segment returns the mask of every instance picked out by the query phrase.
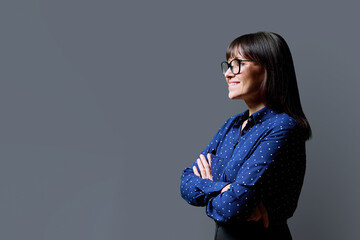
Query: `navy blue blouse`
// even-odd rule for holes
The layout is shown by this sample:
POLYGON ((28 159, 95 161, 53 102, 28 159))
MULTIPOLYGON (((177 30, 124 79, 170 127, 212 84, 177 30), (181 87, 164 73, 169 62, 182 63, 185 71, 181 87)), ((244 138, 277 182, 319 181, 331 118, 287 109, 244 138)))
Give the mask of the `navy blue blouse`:
POLYGON ((262 201, 268 212, 270 224, 282 223, 292 216, 296 208, 305 173, 305 143, 304 130, 300 126, 297 121, 285 113, 279 113, 266 107, 249 116, 248 110, 240 114, 230 117, 218 131, 208 145, 202 152, 204 156, 211 152, 211 172, 213 180, 200 178, 193 173, 192 167, 197 165, 196 160, 192 166, 184 169, 182 173, 180 191, 183 198, 190 204, 196 206, 206 206, 206 214, 213 219, 220 222, 244 221, 250 216, 257 205, 262 201), (230 189, 221 194, 221 189, 231 182, 230 189), (241 132, 241 125, 247 118, 248 122, 241 132))

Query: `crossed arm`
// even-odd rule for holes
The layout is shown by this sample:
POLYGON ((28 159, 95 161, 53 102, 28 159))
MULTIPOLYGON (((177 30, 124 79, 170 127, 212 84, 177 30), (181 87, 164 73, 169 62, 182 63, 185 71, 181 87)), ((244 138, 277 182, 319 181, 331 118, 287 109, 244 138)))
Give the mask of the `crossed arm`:
MULTIPOLYGON (((196 166, 193 166, 193 171, 195 175, 203 179, 208 179, 212 181, 213 181, 213 178, 211 174, 211 155, 209 152, 207 155, 207 160, 206 157, 202 154, 201 153, 200 158, 197 159, 197 164, 199 168, 200 172, 197 170, 196 166)), ((247 220, 248 221, 257 221, 262 220, 265 228, 268 228, 269 224, 268 216, 268 212, 261 201, 259 204, 254 210, 252 214, 247 220)), ((221 193, 222 193, 230 189, 231 183, 229 183, 221 189, 221 193)))

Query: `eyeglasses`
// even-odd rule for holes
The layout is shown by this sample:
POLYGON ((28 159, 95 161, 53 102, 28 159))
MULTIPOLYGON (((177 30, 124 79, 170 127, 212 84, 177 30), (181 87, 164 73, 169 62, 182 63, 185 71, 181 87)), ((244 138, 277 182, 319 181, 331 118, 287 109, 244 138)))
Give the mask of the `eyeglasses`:
POLYGON ((226 61, 221 62, 221 66, 222 72, 224 75, 230 67, 231 72, 235 75, 240 73, 241 69, 242 62, 254 62, 251 60, 234 59, 229 63, 226 61))

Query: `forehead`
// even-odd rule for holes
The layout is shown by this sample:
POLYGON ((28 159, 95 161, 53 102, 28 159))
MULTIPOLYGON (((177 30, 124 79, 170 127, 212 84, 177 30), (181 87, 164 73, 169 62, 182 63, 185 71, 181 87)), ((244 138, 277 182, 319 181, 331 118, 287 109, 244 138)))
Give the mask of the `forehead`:
POLYGON ((240 46, 237 46, 233 47, 227 51, 226 56, 228 61, 230 61, 236 58, 242 58, 240 59, 244 58, 243 53, 242 55, 242 50, 240 46))

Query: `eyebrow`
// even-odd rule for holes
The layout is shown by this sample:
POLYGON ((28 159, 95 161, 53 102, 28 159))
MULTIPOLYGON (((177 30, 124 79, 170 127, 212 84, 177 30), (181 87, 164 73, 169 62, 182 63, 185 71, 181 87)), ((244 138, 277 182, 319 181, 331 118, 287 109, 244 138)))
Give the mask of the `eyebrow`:
POLYGON ((237 59, 241 61, 247 62, 251 61, 252 63, 252 60, 245 59, 239 58, 230 58, 232 59, 227 61, 230 62, 235 59, 237 59))

